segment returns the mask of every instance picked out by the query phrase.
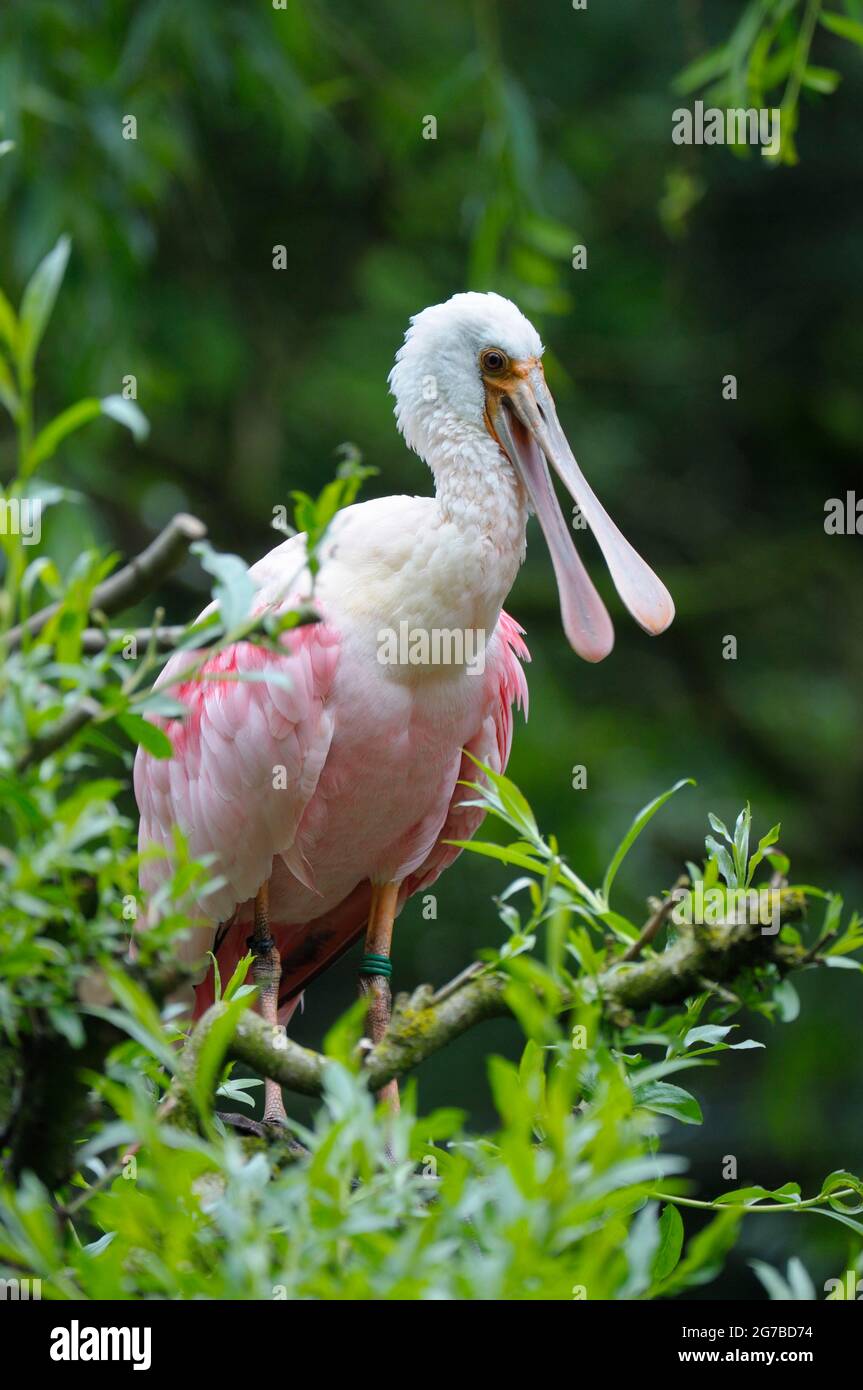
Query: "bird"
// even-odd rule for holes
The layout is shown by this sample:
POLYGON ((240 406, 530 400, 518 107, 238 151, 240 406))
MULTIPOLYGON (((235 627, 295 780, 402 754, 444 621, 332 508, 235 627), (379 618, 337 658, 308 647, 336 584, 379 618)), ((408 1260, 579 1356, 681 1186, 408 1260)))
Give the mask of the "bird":
MULTIPOLYGON (((546 382, 540 334, 513 302, 495 293, 461 292, 412 316, 389 377, 396 422, 404 441, 432 471, 434 496, 381 496, 338 511, 320 544, 313 576, 305 534, 292 535, 251 566, 255 613, 279 615, 311 601, 320 620, 282 632, 279 651, 246 640, 212 653, 175 651, 156 680, 186 707, 183 718, 148 715, 172 741, 172 757, 159 759, 139 746, 133 775, 140 819, 141 887, 152 896, 172 873, 176 829, 186 837, 190 854, 211 864, 216 878, 189 893, 194 926, 180 949, 184 959, 201 963, 214 955, 224 980, 251 946, 260 1013, 275 1030, 284 1028, 311 982, 364 935, 359 991, 367 997, 367 1036, 379 1042, 390 1020, 393 927, 406 900, 432 885, 478 828, 484 812, 462 783, 508 765, 516 708, 528 709, 524 631, 503 608, 525 555, 528 517, 535 512, 551 554, 565 635, 575 654, 592 663, 611 652, 615 635, 610 617, 579 556, 551 480, 556 472, 604 556, 619 597, 646 633, 657 636, 673 621, 674 605, 668 590, 610 519, 575 461, 546 382)), ((201 965, 192 1016, 199 1017, 214 1000, 214 970, 201 965)), ((286 1122, 280 1087, 265 1079, 264 1122, 286 1122)), ((398 1110, 395 1080, 379 1094, 386 1106, 398 1110)))

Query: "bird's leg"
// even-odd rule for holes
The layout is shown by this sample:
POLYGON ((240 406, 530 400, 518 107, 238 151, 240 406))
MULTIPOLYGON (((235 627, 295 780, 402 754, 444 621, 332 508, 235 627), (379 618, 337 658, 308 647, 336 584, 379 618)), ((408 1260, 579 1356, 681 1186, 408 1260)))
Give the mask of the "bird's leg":
MULTIPOLYGON (((399 886, 395 881, 383 884, 373 884, 363 959, 360 966, 359 994, 368 998, 367 1033, 374 1045, 380 1041, 389 1023, 391 1007, 391 993, 389 981, 392 972, 390 953, 399 886)), ((399 1093, 397 1080, 393 1079, 378 1092, 378 1099, 387 1103, 393 1112, 399 1111, 399 1093)))
MULTIPOLYGON (((278 1020, 279 985, 281 976, 281 959, 278 947, 270 935, 269 916, 269 880, 265 880, 255 897, 254 920, 254 931, 248 942, 254 957, 253 970, 254 983, 258 988, 258 1009, 265 1022, 269 1024, 275 1037, 279 1027, 278 1020)), ((280 1084, 267 1077, 265 1083, 263 1120, 265 1124, 287 1124, 287 1119, 280 1084)))

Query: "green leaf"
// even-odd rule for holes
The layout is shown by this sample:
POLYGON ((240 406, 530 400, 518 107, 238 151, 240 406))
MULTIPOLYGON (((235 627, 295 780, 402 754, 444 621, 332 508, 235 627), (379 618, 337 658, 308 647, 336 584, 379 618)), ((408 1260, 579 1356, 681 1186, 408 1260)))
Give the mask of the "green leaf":
POLYGON ((648 1202, 638 1213, 631 1225, 626 1243, 625 1254, 629 1273, 619 1295, 623 1299, 632 1299, 644 1292, 650 1286, 660 1243, 660 1232, 657 1203, 648 1202))
POLYGON ((653 1282, 657 1283, 668 1277, 676 1267, 681 1255, 684 1237, 684 1225, 677 1207, 669 1203, 663 1208, 659 1223, 659 1242, 654 1258, 652 1273, 653 1282))
POLYGON ((214 578, 213 596, 219 608, 225 628, 230 631, 240 626, 248 619, 256 590, 245 562, 234 554, 216 552, 208 541, 197 541, 190 548, 191 552, 199 557, 203 568, 214 578))
POLYGON ((530 839, 536 839, 539 833, 537 824, 530 804, 517 786, 503 774, 495 772, 468 752, 467 756, 486 776, 490 785, 486 787, 481 783, 469 783, 488 803, 489 807, 520 833, 530 839))
POLYGON ((225 988, 223 997, 227 1001, 237 996, 244 985, 249 971, 254 961, 254 954, 250 951, 242 957, 238 961, 230 980, 225 988))
POLYGON ((516 849, 511 846, 503 846, 492 843, 472 840, 451 840, 443 842, 449 845, 495 859, 505 864, 520 867, 542 875, 545 866, 527 853, 516 849))
POLYGON ((799 1258, 791 1257, 787 1267, 787 1279, 771 1266, 759 1260, 750 1260, 750 1266, 767 1291, 772 1301, 812 1301, 816 1299, 814 1286, 808 1273, 799 1258))
POLYGON ((820 1195, 826 1198, 832 1209, 846 1215, 856 1215, 863 1211, 863 1181, 850 1171, 841 1169, 832 1171, 825 1180, 820 1195), (849 1187, 856 1196, 852 1206, 847 1198, 835 1195, 840 1191, 849 1187))
POLYGON ((52 456, 63 439, 96 417, 100 415, 100 401, 96 398, 84 398, 63 411, 39 432, 34 441, 27 458, 27 473, 31 472, 40 464, 52 456))
POLYGON ((738 1212, 722 1211, 688 1243, 685 1257, 662 1286, 663 1295, 679 1292, 688 1288, 705 1284, 717 1275, 729 1250, 736 1241, 742 1215, 738 1212))
POLYGON ((219 1098, 224 1098, 253 1108, 255 1103, 254 1097, 249 1095, 248 1091, 264 1085, 263 1081, 256 1078, 243 1078, 235 1080, 230 1079, 218 1087, 216 1094, 219 1098))
POLYGON ((773 1201, 791 1206, 799 1205, 801 1198, 800 1184, 790 1182, 777 1189, 768 1189, 760 1185, 754 1185, 725 1192, 715 1201, 714 1205, 721 1206, 730 1205, 737 1206, 742 1205, 753 1206, 764 1200, 773 1201))
POLYGON ((785 855, 779 852, 768 852, 766 857, 768 861, 776 874, 782 877, 787 876, 790 866, 790 859, 785 855))
POLYGON ((841 74, 834 70, 822 67, 809 65, 802 74, 801 84, 804 88, 825 94, 831 94, 836 90, 841 80, 841 74))
POLYGON ((696 91, 726 72, 732 61, 727 46, 722 45, 699 56, 674 78, 673 87, 674 91, 683 95, 696 91))
POLYGON ((610 891, 619 868, 627 854, 645 827, 659 809, 682 787, 695 784, 694 779, 680 779, 668 790, 653 800, 640 811, 633 821, 623 839, 618 846, 607 869, 602 888, 603 897, 608 904, 610 891))
POLYGON ((361 1063, 357 1048, 365 1029, 368 1006, 368 999, 362 998, 355 1001, 335 1022, 326 1033, 323 1043, 323 1051, 326 1056, 336 1061, 352 1072, 357 1072, 361 1063))
POLYGON ((129 430, 137 443, 143 442, 148 436, 150 427, 147 418, 135 402, 116 394, 105 397, 99 402, 101 413, 106 417, 118 422, 129 430))
POLYGON ((812 1301, 816 1299, 815 1289, 812 1280, 804 1266, 798 1257, 794 1256, 789 1260, 787 1268, 787 1275, 793 1298, 799 1301, 812 1301))
POLYGON ((140 744, 148 754, 158 759, 170 759, 173 755, 173 748, 169 738, 161 729, 137 713, 127 711, 117 715, 116 720, 133 742, 140 744))
POLYGON ((193 1073, 188 1077, 188 1088, 197 1110, 203 1126, 208 1130, 212 1129, 212 1101, 216 1088, 216 1082, 223 1065, 228 1044, 234 1035, 239 1019, 251 1003, 251 994, 243 994, 222 1005, 222 1012, 211 1021, 204 1041, 198 1049, 193 1073))
POLYGON ((17 417, 20 405, 20 401, 10 368, 4 357, 0 354, 0 400, 14 420, 17 417))
POLYGON ((17 316, 8 299, 0 288, 0 337, 10 350, 14 359, 17 355, 19 328, 17 316))
POLYGON ((117 999, 122 1007, 118 1009, 92 1005, 84 1011, 108 1020, 127 1033, 148 1050, 172 1075, 176 1070, 180 1056, 171 1046, 155 1004, 145 990, 124 971, 113 965, 105 967, 105 974, 117 999))
POLYGON ((833 1210, 826 1210, 822 1208, 810 1208, 806 1210, 805 1214, 820 1216, 836 1221, 855 1232, 858 1236, 863 1234, 863 1223, 833 1210))
POLYGON ((739 815, 735 827, 733 840, 735 875, 738 884, 745 883, 748 859, 751 814, 748 802, 739 815))
POLYGON ((819 17, 821 24, 831 32, 854 43, 859 46, 863 47, 863 24, 833 12, 822 12, 819 17))
POLYGON ((788 1301, 794 1299, 794 1295, 782 1275, 773 1267, 762 1261, 753 1259, 748 1262, 750 1266, 763 1286, 766 1290, 771 1301, 788 1301))
POLYGON ((153 689, 144 698, 136 702, 137 713, 143 714, 154 715, 164 719, 182 719, 188 716, 189 707, 181 701, 167 694, 161 690, 153 689))
POLYGON ((757 851, 750 857, 746 881, 747 888, 751 883, 756 869, 762 861, 770 848, 778 839, 782 826, 777 822, 758 842, 757 851))
POLYGON ((20 322, 18 355, 22 370, 26 373, 31 368, 40 342, 48 323, 64 276, 72 244, 65 234, 38 266, 27 285, 23 294, 19 318, 20 322))
POLYGON ((713 830, 717 833, 722 835, 729 844, 733 842, 727 828, 722 820, 717 817, 713 812, 708 812, 708 819, 713 830))
POLYGON ((716 1043, 723 1041, 732 1030, 732 1025, 723 1026, 717 1025, 700 1025, 689 1030, 684 1039, 683 1045, 685 1049, 697 1042, 716 1043))
POLYGON ((720 873, 729 887, 737 887, 736 875, 732 858, 728 851, 712 837, 708 835, 705 839, 705 846, 708 852, 717 865, 720 873))
POLYGON ((670 1083, 659 1081, 655 1081, 642 1085, 634 1085, 633 1094, 636 1105, 654 1113, 666 1115, 687 1124, 702 1124, 703 1116, 699 1103, 693 1096, 682 1088, 670 1083))
POLYGON ((776 987, 773 992, 773 998, 778 1007, 778 1015, 782 1022, 790 1023, 796 1020, 800 1011, 800 999, 794 986, 789 979, 784 979, 776 987))

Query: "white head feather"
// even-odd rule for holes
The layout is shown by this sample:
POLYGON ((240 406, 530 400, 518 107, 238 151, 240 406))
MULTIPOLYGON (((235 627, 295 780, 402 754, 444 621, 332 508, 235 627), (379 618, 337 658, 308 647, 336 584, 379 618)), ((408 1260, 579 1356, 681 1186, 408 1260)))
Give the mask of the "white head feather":
POLYGON ((483 422, 485 398, 478 357, 485 348, 499 348, 513 361, 542 356, 543 348, 538 332, 513 302, 495 293, 464 292, 455 295, 445 302, 425 309, 413 317, 388 380, 395 399, 396 421, 408 445, 435 468, 440 456, 450 456, 454 447, 463 448, 468 441, 490 448, 490 459, 498 453, 483 422))

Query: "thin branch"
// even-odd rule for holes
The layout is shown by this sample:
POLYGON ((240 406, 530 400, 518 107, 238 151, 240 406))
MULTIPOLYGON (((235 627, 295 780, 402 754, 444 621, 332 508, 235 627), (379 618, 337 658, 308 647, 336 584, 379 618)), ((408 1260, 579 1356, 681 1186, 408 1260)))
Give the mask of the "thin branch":
POLYGON ((159 652, 172 651, 179 641, 188 635, 188 628, 181 625, 169 626, 145 627, 122 629, 86 628, 82 634, 82 646, 84 651, 91 654, 100 652, 113 643, 133 641, 143 647, 153 643, 154 649, 159 652))
POLYGON ((26 746, 15 762, 16 772, 21 773, 34 763, 38 762, 47 757, 74 737, 80 730, 103 714, 103 707, 91 697, 85 697, 80 701, 73 705, 60 717, 49 725, 26 746))
POLYGON ((806 953, 801 960, 800 964, 818 963, 825 948, 837 937, 838 933, 836 929, 830 929, 825 932, 806 953))
MULTIPOLYGON (((173 651, 180 641, 191 638, 190 627, 181 625, 158 625, 134 628, 86 628, 82 634, 82 649, 89 653, 97 653, 114 643, 127 643, 131 641, 142 647, 151 646, 154 651, 163 653, 173 651)), ((316 624, 322 621, 321 615, 310 603, 299 605, 292 615, 295 619, 294 628, 316 624)), ((202 624, 201 631, 202 641, 213 637, 213 630, 205 631, 202 624)), ((246 635, 249 639, 254 636, 256 630, 253 626, 246 635)), ((266 613, 255 614, 258 624, 262 621, 266 613)), ((183 679, 187 679, 188 673, 184 671, 183 679)))
MULTIPOLYGON (((679 937, 666 951, 637 962, 617 960, 597 979, 580 981, 580 991, 601 1000, 613 1015, 642 1011, 654 1003, 672 1004, 681 1002, 710 984, 733 980, 748 966, 772 962, 784 973, 810 962, 801 948, 780 943, 778 933, 764 933, 757 924, 735 924, 681 928, 679 937)), ((410 996, 397 997, 390 1025, 381 1041, 364 1056, 363 1074, 370 1091, 377 1091, 391 1079, 402 1076, 480 1022, 512 1014, 508 999, 509 977, 496 973, 471 974, 458 987, 455 980, 435 994, 430 985, 423 985, 410 996)), ((272 1031, 256 1013, 248 1012, 242 1017, 231 1040, 226 1043, 226 1055, 243 1062, 287 1088, 312 1097, 321 1094, 328 1058, 272 1031)), ((218 1004, 211 1007, 197 1025, 187 1045, 185 1071, 194 1073, 195 1059, 226 1006, 218 1004)), ((804 903, 799 894, 784 889, 781 904, 783 922, 798 916, 804 903)), ((574 999, 566 997, 561 1001, 561 1013, 572 1007, 574 999)))
POLYGON ((689 882, 688 874, 679 877, 670 894, 660 902, 656 909, 645 925, 640 935, 626 950, 621 956, 621 960, 625 962, 635 960, 640 954, 644 946, 651 943, 656 936, 672 910, 677 900, 675 894, 678 889, 688 886, 689 882))
MULTIPOLYGON (((101 611, 106 617, 132 606, 154 589, 186 559, 191 545, 207 535, 206 525, 193 515, 178 513, 144 551, 96 587, 90 597, 89 612, 101 611)), ((8 650, 16 649, 25 635, 37 635, 58 612, 61 604, 54 603, 34 614, 24 623, 10 630, 4 639, 8 650)))

